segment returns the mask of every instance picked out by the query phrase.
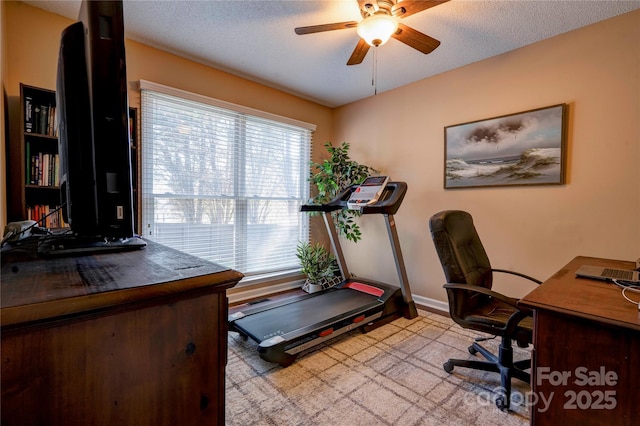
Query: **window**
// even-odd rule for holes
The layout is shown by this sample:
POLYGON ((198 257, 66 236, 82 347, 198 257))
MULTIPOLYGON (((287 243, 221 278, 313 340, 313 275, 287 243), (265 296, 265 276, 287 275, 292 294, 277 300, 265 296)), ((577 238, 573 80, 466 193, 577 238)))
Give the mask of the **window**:
POLYGON ((299 241, 307 241, 309 234, 308 215, 300 212, 300 208, 309 198, 309 168, 312 134, 314 126, 141 80, 142 144, 142 233, 144 237, 188 253, 232 268, 244 273, 247 281, 299 271, 296 248, 299 241))

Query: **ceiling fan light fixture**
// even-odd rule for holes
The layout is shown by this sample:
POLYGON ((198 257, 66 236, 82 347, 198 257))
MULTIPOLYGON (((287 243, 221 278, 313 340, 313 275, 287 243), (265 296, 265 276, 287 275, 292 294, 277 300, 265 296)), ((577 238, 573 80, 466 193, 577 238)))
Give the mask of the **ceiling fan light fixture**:
POLYGON ((376 47, 385 44, 389 39, 398 29, 398 19, 392 16, 384 13, 379 13, 367 17, 357 25, 357 34, 370 45, 376 47))

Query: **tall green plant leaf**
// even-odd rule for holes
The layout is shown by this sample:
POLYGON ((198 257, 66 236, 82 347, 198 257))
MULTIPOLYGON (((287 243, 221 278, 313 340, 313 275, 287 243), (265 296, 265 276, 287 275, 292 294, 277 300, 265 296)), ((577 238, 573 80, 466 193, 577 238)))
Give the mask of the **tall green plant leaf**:
MULTIPOLYGON (((312 171, 310 182, 316 186, 317 193, 311 201, 315 204, 324 204, 332 200, 336 195, 349 186, 362 183, 366 177, 380 172, 369 166, 360 164, 349 157, 349 151, 350 145, 345 141, 339 146, 333 146, 330 141, 324 145, 331 157, 320 163, 311 163, 312 171)), ((360 240, 362 235, 359 226, 354 222, 354 218, 360 216, 360 212, 353 210, 341 210, 333 213, 333 217, 338 233, 349 240, 356 242, 360 240)))

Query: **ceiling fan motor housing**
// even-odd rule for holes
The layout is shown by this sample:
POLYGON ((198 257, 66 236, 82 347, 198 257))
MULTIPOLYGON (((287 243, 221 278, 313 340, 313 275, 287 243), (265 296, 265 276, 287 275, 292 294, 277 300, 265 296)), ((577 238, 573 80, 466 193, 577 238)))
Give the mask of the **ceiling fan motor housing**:
POLYGON ((439 41, 410 27, 399 22, 403 18, 449 1, 450 0, 435 0, 431 1, 421 0, 357 0, 360 7, 360 11, 363 18, 361 22, 351 21, 294 28, 297 35, 301 35, 343 29, 357 28, 358 34, 361 38, 346 65, 356 65, 362 62, 368 51, 370 46, 379 46, 385 43, 391 37, 425 54, 430 53, 440 45, 439 41), (373 28, 379 25, 387 28, 381 32, 373 28))
POLYGON ((383 13, 389 15, 393 15, 393 9, 396 4, 396 1, 388 0, 380 0, 376 1, 368 1, 367 3, 363 4, 360 11, 363 18, 366 18, 373 15, 377 13, 383 13))

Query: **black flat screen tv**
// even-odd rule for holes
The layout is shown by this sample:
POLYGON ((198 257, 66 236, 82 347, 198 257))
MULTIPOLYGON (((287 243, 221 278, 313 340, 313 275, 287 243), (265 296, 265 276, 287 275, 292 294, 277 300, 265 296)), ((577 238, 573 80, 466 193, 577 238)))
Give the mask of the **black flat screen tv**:
POLYGON ((123 9, 121 1, 94 1, 84 0, 81 5, 78 21, 65 29, 61 34, 56 86, 56 96, 59 142, 61 198, 63 209, 63 217, 70 226, 72 238, 56 245, 61 249, 76 251, 99 249, 137 248, 145 243, 134 236, 134 222, 129 119, 124 34, 123 9))

